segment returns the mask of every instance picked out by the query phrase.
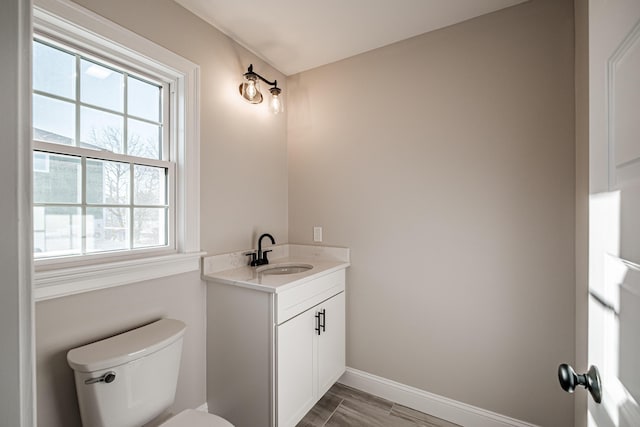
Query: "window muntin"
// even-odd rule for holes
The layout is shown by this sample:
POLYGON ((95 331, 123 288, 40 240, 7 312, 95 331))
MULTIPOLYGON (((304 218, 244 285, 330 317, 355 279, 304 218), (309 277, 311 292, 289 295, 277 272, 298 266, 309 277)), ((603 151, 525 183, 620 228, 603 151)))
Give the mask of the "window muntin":
POLYGON ((164 101, 168 86, 69 47, 36 36, 34 41, 33 98, 34 167, 34 178, 34 255, 36 259, 75 256, 154 248, 160 249, 173 247, 171 225, 174 207, 170 190, 176 165, 169 158, 168 110, 164 101))

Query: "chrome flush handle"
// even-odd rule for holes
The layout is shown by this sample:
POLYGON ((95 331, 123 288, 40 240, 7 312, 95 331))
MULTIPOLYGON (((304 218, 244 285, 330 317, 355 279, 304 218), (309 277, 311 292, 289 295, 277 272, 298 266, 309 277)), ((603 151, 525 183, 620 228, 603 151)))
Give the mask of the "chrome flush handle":
POLYGON ((103 382, 108 384, 114 381, 116 377, 116 376, 115 372, 111 371, 110 371, 99 377, 93 378, 92 378, 85 380, 85 384, 93 384, 103 382))

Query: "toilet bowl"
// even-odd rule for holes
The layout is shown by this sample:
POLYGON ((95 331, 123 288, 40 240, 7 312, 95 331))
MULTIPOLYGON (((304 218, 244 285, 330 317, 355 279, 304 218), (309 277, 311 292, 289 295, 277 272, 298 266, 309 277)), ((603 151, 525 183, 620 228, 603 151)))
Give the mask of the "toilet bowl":
MULTIPOLYGON (((174 402, 179 370, 183 339, 186 326, 182 321, 171 319, 162 319, 145 326, 99 341, 70 350, 67 354, 68 365, 73 369, 82 423, 86 427, 139 427, 152 421, 164 413, 174 402)), ((160 425, 164 427, 233 427, 231 423, 216 415, 190 409, 186 409, 160 425)))

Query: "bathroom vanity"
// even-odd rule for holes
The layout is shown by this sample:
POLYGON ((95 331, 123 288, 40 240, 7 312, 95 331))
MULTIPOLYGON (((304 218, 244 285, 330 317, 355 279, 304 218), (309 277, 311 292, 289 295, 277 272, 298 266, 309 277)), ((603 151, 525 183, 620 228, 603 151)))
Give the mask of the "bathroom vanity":
POLYGON ((203 279, 208 282, 207 303, 207 397, 209 410, 226 418, 238 427, 286 427, 295 426, 345 371, 345 270, 349 265, 349 249, 298 245, 274 245, 270 264, 256 268, 247 266, 247 259, 242 252, 203 258, 203 279))

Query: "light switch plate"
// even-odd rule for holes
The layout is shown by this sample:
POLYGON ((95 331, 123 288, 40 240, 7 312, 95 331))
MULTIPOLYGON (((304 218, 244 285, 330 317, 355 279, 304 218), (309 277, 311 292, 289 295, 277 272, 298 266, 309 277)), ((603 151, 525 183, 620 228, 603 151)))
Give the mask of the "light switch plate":
POLYGON ((322 234, 322 227, 318 226, 314 226, 313 229, 313 236, 314 242, 322 242, 323 239, 322 234))

